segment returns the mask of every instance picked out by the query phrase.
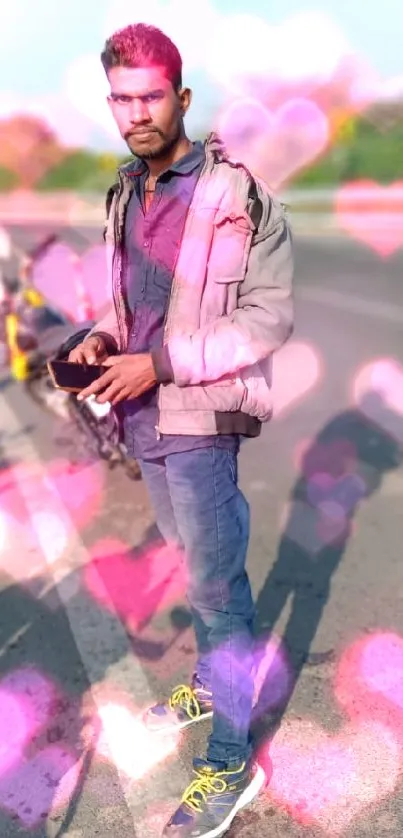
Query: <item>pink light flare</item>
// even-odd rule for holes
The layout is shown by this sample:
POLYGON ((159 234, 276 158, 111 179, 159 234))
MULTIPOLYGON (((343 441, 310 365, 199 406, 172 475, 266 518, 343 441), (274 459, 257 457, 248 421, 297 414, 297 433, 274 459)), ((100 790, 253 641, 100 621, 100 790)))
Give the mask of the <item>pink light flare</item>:
POLYGON ((254 690, 254 702, 255 706, 253 716, 257 718, 262 715, 284 705, 292 691, 293 681, 291 665, 279 638, 273 635, 268 638, 260 638, 257 644, 254 657, 256 670, 254 690))
POLYGON ((103 244, 89 247, 80 257, 66 244, 58 242, 51 246, 45 255, 35 265, 33 271, 33 283, 44 296, 75 320, 79 322, 83 319, 81 315, 80 286, 84 291, 90 304, 96 312, 110 300, 110 290, 108 285, 107 274, 106 246, 103 244), (80 284, 76 283, 79 276, 80 284))
POLYGON ((15 771, 0 780, 0 805, 6 810, 17 816, 25 828, 33 828, 46 818, 49 814, 53 815, 63 808, 72 796, 76 787, 79 776, 79 766, 76 756, 66 748, 54 745, 38 753, 33 757, 24 759, 15 771))
POLYGON ((3 471, 0 480, 0 488, 2 495, 2 507, 0 519, 0 566, 12 577, 23 584, 34 577, 46 572, 49 564, 53 565, 61 559, 75 528, 82 528, 89 524, 100 508, 103 497, 103 472, 99 463, 73 464, 66 459, 58 459, 49 464, 47 472, 33 464, 19 464, 3 471), (60 501, 68 515, 60 514, 60 501), (30 499, 28 508, 25 495, 30 499), (24 486, 24 498, 21 490, 24 486))
POLYGON ((336 194, 334 209, 340 227, 357 240, 365 244, 382 258, 386 259, 403 246, 403 226, 402 222, 403 204, 403 181, 396 181, 387 187, 370 180, 361 180, 341 186, 336 194))
POLYGON ((357 639, 343 654, 338 666, 334 682, 335 696, 349 720, 335 733, 326 731, 308 720, 285 722, 269 747, 273 766, 273 778, 268 792, 274 802, 285 807, 296 820, 305 825, 316 824, 331 834, 339 835, 359 815, 391 795, 400 779, 403 768, 403 638, 393 632, 379 632, 357 639))
POLYGON ((21 584, 28 583, 30 579, 46 572, 48 562, 52 563, 60 558, 67 544, 69 536, 63 523, 51 508, 49 496, 34 468, 22 464, 11 468, 2 474, 2 497, 3 543, 0 555, 0 566, 9 575, 21 584), (35 499, 34 509, 28 510, 19 485, 23 482, 29 488, 29 492, 35 499))
POLYGON ((303 450, 299 450, 300 468, 303 477, 308 482, 314 479, 317 474, 325 474, 336 480, 355 473, 358 465, 358 455, 356 447, 352 441, 345 437, 341 436, 327 443, 321 442, 316 439, 305 440, 303 450))
POLYGON ((31 731, 34 732, 45 724, 48 718, 53 703, 58 696, 57 688, 46 675, 42 674, 39 670, 32 667, 25 667, 16 670, 4 677, 0 683, 1 688, 11 694, 20 702, 20 706, 31 723, 31 731))
POLYGON ((4 510, 0 508, 0 555, 7 550, 10 545, 11 540, 12 536, 12 531, 13 521, 10 515, 4 510))
POLYGON ((318 472, 312 476, 307 485, 307 498, 310 503, 326 515, 337 519, 349 517, 354 511, 357 505, 367 495, 367 487, 363 478, 358 474, 346 474, 335 479, 332 475, 325 472, 318 472))
POLYGON ((51 511, 56 515, 60 509, 60 501, 66 510, 74 526, 81 529, 90 523, 99 510, 103 499, 104 477, 101 465, 97 462, 91 463, 71 463, 67 458, 58 458, 48 464, 45 471, 42 466, 22 464, 15 467, 15 475, 19 482, 24 483, 28 493, 34 499, 38 513, 44 509, 51 511))
POLYGON ((241 160, 275 190, 287 183, 295 173, 310 163, 326 149, 330 135, 327 117, 315 103, 307 99, 290 99, 273 112, 257 100, 251 99, 234 100, 222 113, 218 122, 218 131, 232 156, 241 160))
POLYGON ((33 513, 30 517, 30 523, 33 529, 40 548, 45 560, 45 565, 53 564, 61 558, 67 547, 69 542, 69 533, 64 521, 54 512, 43 509, 33 513))
POLYGON ((370 420, 387 434, 401 444, 403 443, 403 366, 393 357, 375 359, 361 368, 356 375, 352 385, 352 399, 357 408, 370 420))
POLYGON ((28 718, 25 710, 21 705, 21 701, 2 687, 0 687, 0 777, 5 773, 20 760, 25 744, 30 740, 32 733, 32 721, 28 718))
POLYGON ((140 780, 156 766, 165 760, 176 751, 178 744, 178 733, 171 733, 157 736, 146 728, 140 716, 125 699, 115 699, 109 701, 106 697, 101 705, 98 713, 101 729, 96 751, 99 756, 111 761, 116 765, 119 771, 132 781, 140 780))
POLYGON ((331 734, 309 720, 284 723, 269 748, 274 772, 267 792, 273 802, 285 808, 295 820, 305 826, 316 825, 332 835, 340 835, 355 818, 386 798, 394 791, 398 779, 399 765, 399 749, 392 733, 385 727, 373 721, 366 721, 357 725, 347 724, 341 728, 337 734, 331 734))
POLYGON ((40 750, 40 742, 53 718, 62 697, 56 685, 45 675, 33 667, 26 667, 12 672, 0 681, 0 807, 16 816, 26 828, 33 827, 53 812, 64 806, 74 792, 79 776, 79 762, 71 750, 61 745, 50 745, 40 750))
POLYGON ((272 387, 273 409, 273 419, 281 418, 299 403, 318 386, 323 376, 323 361, 317 348, 305 343, 291 340, 273 356, 273 383, 272 387))
POLYGON ((369 636, 361 637, 346 651, 340 663, 335 680, 335 693, 340 704, 353 720, 359 724, 364 719, 371 719, 389 728, 399 746, 400 752, 400 771, 403 771, 403 637, 391 632, 377 632, 369 636))
POLYGON ((53 461, 48 468, 48 476, 51 483, 57 492, 75 527, 81 530, 91 523, 102 507, 105 485, 105 479, 101 464, 98 462, 72 463, 64 457, 53 461))
POLYGON ((316 440, 304 440, 298 447, 295 453, 296 464, 301 473, 301 488, 298 498, 287 503, 281 516, 281 529, 287 537, 312 557, 318 556, 323 548, 331 546, 342 549, 347 539, 353 531, 353 517, 358 504, 367 497, 371 490, 369 482, 358 457, 358 452, 354 444, 347 438, 341 436, 327 443, 316 440))
POLYGON ((102 606, 108 609, 114 608, 119 617, 129 630, 135 632, 147 623, 156 613, 164 610, 183 598, 186 588, 186 571, 180 555, 175 547, 147 547, 138 555, 131 553, 129 548, 121 542, 111 539, 97 542, 91 551, 91 560, 82 571, 85 586, 94 599, 102 606))
POLYGON ((297 500, 286 503, 282 511, 279 524, 281 531, 288 540, 293 542, 310 558, 320 557, 321 552, 330 546, 335 548, 342 549, 352 530, 352 524, 346 515, 342 515, 338 507, 327 505, 319 510, 304 501, 297 500))

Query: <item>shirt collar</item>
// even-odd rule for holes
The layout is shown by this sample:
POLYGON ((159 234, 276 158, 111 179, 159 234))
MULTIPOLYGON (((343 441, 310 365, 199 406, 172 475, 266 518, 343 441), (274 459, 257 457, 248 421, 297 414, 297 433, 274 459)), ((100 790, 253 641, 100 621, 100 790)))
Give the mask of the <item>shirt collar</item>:
MULTIPOLYGON (((197 140, 189 152, 174 163, 161 173, 172 172, 185 175, 190 173, 197 168, 205 157, 205 151, 204 144, 197 140)), ((125 167, 125 173, 131 177, 139 176, 145 173, 148 169, 146 162, 137 157, 135 160, 125 167)))

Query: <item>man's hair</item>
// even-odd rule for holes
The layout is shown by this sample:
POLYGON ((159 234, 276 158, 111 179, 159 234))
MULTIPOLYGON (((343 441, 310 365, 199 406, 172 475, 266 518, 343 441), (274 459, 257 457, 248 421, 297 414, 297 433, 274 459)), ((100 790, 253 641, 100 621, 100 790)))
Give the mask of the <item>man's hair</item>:
POLYGON ((162 66, 165 70, 166 76, 177 92, 182 87, 182 58, 175 44, 159 29, 150 25, 138 23, 126 27, 114 33, 106 42, 101 57, 101 61, 106 73, 112 68, 117 66, 133 68, 162 66))

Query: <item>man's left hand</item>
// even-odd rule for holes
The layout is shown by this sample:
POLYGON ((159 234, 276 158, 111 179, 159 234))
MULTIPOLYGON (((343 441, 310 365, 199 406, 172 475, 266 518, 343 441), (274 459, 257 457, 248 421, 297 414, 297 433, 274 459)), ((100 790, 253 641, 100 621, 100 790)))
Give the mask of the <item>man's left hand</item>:
POLYGON ((133 399, 150 389, 157 383, 157 380, 151 354, 123 354, 108 357, 102 365, 110 368, 92 384, 80 392, 78 399, 83 400, 93 394, 97 396, 97 402, 102 404, 108 402, 114 406, 123 400, 133 399))

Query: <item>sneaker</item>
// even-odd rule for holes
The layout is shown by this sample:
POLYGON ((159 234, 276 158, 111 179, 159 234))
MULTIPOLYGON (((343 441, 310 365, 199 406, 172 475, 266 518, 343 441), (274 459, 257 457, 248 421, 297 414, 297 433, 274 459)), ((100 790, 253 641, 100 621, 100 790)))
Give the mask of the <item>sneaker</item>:
POLYGON ((196 778, 187 788, 182 798, 181 804, 167 824, 163 832, 163 838, 218 838, 226 833, 237 813, 257 796, 266 783, 266 777, 262 768, 254 762, 244 762, 237 767, 224 770, 204 760, 198 759, 193 761, 196 778))
POLYGON ((202 685, 195 674, 190 685, 180 685, 174 688, 167 702, 154 705, 145 712, 144 723, 148 729, 157 732, 166 732, 181 729, 201 720, 213 716, 212 692, 202 685))

